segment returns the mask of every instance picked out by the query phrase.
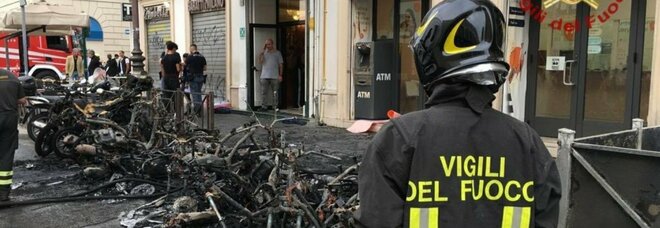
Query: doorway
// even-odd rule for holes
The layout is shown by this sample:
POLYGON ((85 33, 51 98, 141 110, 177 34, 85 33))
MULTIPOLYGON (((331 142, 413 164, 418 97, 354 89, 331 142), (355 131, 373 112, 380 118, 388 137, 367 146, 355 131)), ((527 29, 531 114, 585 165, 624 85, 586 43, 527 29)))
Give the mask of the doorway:
POLYGON ((305 96, 305 68, 304 63, 305 45, 301 45, 305 43, 305 27, 304 22, 295 22, 291 23, 284 23, 279 25, 281 33, 280 39, 282 44, 282 53, 284 60, 284 71, 283 76, 284 80, 280 83, 281 87, 281 95, 279 98, 279 108, 286 112, 294 114, 302 115, 303 113, 301 108, 304 106, 305 96))
POLYGON ((262 97, 260 85, 261 66, 257 58, 263 49, 265 40, 272 39, 277 50, 281 53, 283 61, 282 78, 276 96, 278 102, 277 107, 281 112, 297 115, 303 115, 303 109, 307 103, 305 94, 308 82, 304 63, 306 52, 305 4, 305 0, 251 0, 251 17, 249 26, 248 61, 252 75, 248 79, 248 95, 249 105, 254 108, 262 106, 262 97))
MULTIPOLYGON (((540 23, 534 19, 530 20, 530 48, 529 56, 527 101, 526 120, 543 136, 556 136, 559 128, 575 129, 579 137, 626 129, 630 128, 632 118, 640 117, 640 100, 642 88, 643 58, 651 56, 644 54, 645 45, 644 39, 646 16, 646 1, 622 1, 612 0, 602 2, 599 8, 595 9, 584 3, 573 5, 560 3, 546 9, 547 19, 540 23), (617 11, 612 13, 610 4, 616 4, 617 11)), ((540 1, 535 2, 540 8, 540 1)))

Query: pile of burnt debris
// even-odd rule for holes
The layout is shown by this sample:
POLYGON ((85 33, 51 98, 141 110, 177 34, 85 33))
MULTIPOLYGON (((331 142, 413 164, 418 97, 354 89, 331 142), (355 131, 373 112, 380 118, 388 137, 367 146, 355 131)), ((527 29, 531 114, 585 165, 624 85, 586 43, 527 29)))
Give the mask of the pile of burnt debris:
POLYGON ((121 226, 129 227, 353 227, 352 214, 358 206, 357 191, 357 173, 359 165, 357 161, 351 161, 352 166, 321 171, 299 161, 313 157, 334 160, 342 158, 319 152, 305 150, 304 145, 286 143, 286 132, 275 128, 278 124, 291 123, 304 124, 304 120, 293 117, 276 119, 264 124, 254 113, 251 121, 226 133, 196 124, 200 114, 183 104, 183 111, 172 111, 177 103, 163 98, 162 92, 152 88, 153 81, 133 78, 119 89, 110 89, 100 93, 94 89, 67 88, 63 86, 50 85, 50 94, 39 96, 48 98, 49 106, 29 108, 28 131, 34 135, 36 152, 43 157, 53 153, 64 159, 72 160, 84 168, 81 175, 98 183, 93 188, 64 197, 12 202, 12 206, 39 203, 63 202, 76 200, 127 199, 149 199, 149 203, 124 213, 120 217, 121 226))

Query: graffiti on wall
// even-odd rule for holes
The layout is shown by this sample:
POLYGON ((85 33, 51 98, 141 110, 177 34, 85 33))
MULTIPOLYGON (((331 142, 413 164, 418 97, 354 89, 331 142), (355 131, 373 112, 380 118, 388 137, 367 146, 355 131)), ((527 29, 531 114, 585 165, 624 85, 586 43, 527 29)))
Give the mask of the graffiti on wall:
POLYGON ((225 33, 223 29, 216 25, 212 26, 207 26, 202 28, 194 29, 192 31, 192 39, 194 44, 201 45, 214 45, 224 41, 225 33))
POLYGON ((165 42, 166 42, 164 37, 163 34, 159 34, 159 32, 149 33, 148 43, 150 48, 154 48, 165 49, 165 42))
POLYGON ((169 28, 170 25, 168 20, 164 22, 155 23, 147 25, 147 40, 149 48, 165 49, 165 42, 171 40, 169 28))

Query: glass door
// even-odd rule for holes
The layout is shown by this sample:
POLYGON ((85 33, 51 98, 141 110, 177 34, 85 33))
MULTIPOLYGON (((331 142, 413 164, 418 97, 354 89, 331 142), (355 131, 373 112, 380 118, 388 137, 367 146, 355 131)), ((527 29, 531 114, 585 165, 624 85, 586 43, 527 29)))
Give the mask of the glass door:
POLYGON ((635 69, 642 67, 636 58, 636 42, 629 41, 638 37, 636 26, 638 19, 631 17, 634 8, 639 7, 639 1, 602 1, 597 9, 583 3, 575 5, 559 3, 544 10, 548 13, 545 21, 541 23, 533 21, 530 27, 530 50, 539 50, 535 52, 532 51, 530 65, 528 69, 528 98, 531 104, 528 110, 529 122, 542 136, 556 137, 558 128, 568 128, 577 130, 578 137, 616 131, 629 128, 632 117, 640 114, 632 107, 639 103, 639 90, 633 91, 633 83, 641 78, 635 69), (616 11, 612 10, 611 4, 616 4, 616 11))
MULTIPOLYGON (((596 19, 587 35, 585 67, 586 72, 580 82, 584 84, 583 102, 579 124, 583 135, 591 135, 631 128, 630 124, 632 117, 632 86, 636 64, 636 60, 630 56, 636 55, 634 42, 629 42, 637 36, 631 35, 634 28, 632 18, 633 1, 623 1, 618 3, 618 11, 610 10, 603 5, 597 9, 590 9, 596 19), (609 10, 610 18, 603 17, 603 10, 609 10)), ((608 0, 601 3, 610 5, 616 0, 608 0)))
POLYGON ((249 59, 251 68, 252 76, 248 78, 248 86, 250 86, 252 92, 248 94, 248 99, 252 107, 257 107, 262 105, 262 99, 260 82, 261 70, 261 65, 258 60, 260 53, 264 51, 266 40, 272 39, 274 47, 278 47, 278 29, 277 25, 261 25, 252 24, 250 27, 250 50, 251 50, 249 59))
MULTIPOLYGON (((528 85, 531 103, 527 108, 531 113, 530 123, 541 135, 550 136, 557 134, 557 129, 565 127, 575 129, 573 121, 576 115, 575 105, 577 96, 577 88, 573 81, 579 74, 576 65, 579 56, 576 51, 579 45, 576 41, 576 31, 564 30, 549 26, 546 22, 540 23, 531 19, 530 34, 530 40, 535 42, 531 42, 529 48, 538 52, 531 51, 528 72, 528 85)), ((547 18, 558 21, 574 23, 579 14, 578 5, 558 4, 547 9, 547 18)))

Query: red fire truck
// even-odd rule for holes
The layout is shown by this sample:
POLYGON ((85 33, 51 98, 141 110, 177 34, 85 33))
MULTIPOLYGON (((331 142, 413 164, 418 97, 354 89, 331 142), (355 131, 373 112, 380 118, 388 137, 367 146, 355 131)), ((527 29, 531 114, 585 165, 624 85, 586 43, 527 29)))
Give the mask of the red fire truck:
MULTIPOLYGON (((65 68, 66 57, 71 54, 73 47, 73 41, 71 36, 28 36, 28 62, 29 68, 28 75, 38 78, 62 79, 66 79, 65 68)), ((22 51, 22 43, 20 35, 4 33, 0 33, 0 37, 9 37, 9 39, 4 38, 0 39, 0 68, 6 69, 8 64, 12 72, 17 73, 22 72, 21 63, 23 58, 22 51), (6 58, 7 49, 9 54, 9 59, 6 58)))

